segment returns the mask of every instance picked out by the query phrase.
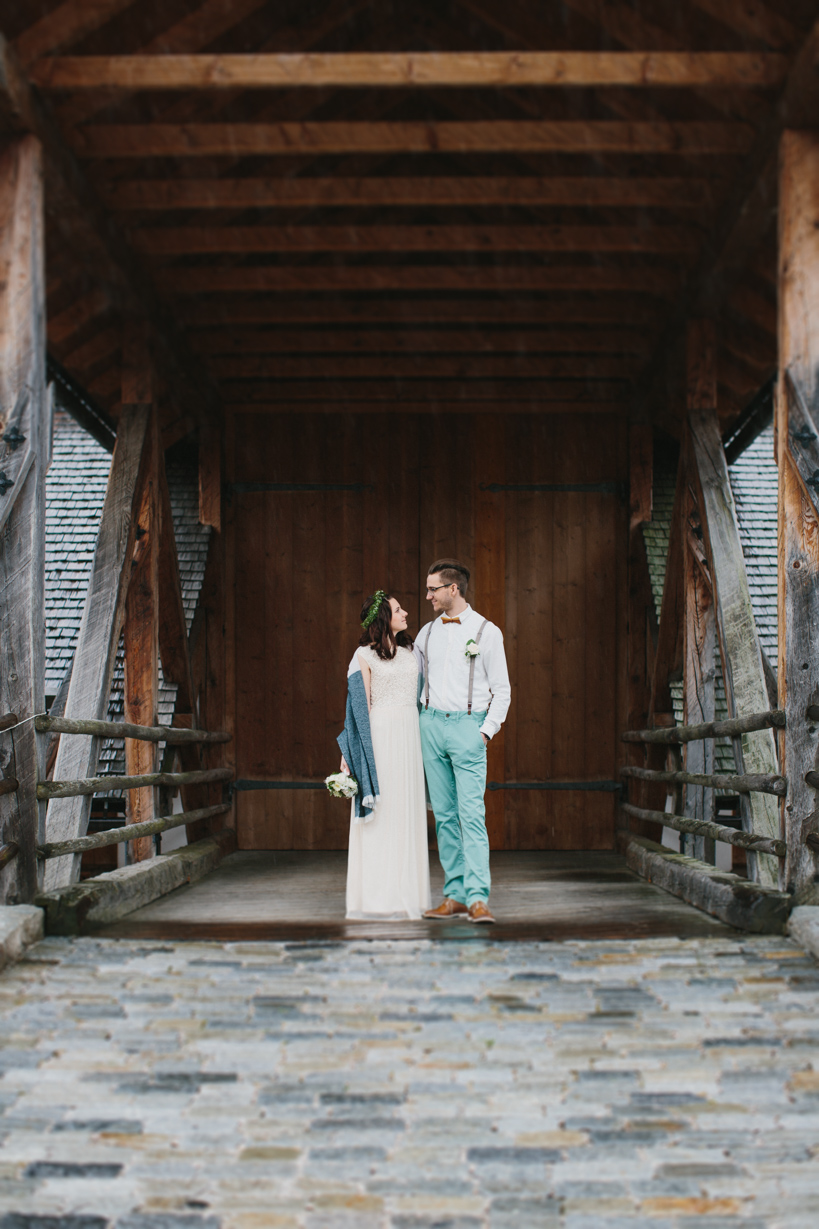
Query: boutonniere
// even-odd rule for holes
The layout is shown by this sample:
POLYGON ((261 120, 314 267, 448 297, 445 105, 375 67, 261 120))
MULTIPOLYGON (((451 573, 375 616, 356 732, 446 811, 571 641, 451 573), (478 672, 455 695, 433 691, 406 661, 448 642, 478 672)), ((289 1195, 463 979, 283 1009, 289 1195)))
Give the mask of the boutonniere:
POLYGON ((465 648, 465 656, 468 658, 473 658, 481 654, 478 645, 474 639, 471 639, 467 641, 465 648))

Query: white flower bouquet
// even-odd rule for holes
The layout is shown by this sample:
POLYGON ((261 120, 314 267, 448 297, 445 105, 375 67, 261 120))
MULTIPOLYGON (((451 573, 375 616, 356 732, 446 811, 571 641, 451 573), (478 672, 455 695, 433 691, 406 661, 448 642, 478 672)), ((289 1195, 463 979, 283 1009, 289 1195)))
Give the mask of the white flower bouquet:
POLYGON ((348 773, 342 772, 338 772, 332 774, 325 778, 325 784, 328 791, 333 797, 349 799, 355 796, 358 792, 358 786, 356 781, 348 773))
POLYGON ((465 656, 468 658, 474 658, 481 654, 477 642, 473 639, 469 639, 466 644, 465 649, 465 656))

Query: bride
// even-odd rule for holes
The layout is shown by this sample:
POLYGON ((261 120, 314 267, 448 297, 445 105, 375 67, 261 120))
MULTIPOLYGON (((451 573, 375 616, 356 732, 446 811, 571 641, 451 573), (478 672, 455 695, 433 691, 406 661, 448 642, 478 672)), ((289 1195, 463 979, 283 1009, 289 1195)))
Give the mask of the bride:
POLYGON ((355 777, 359 788, 352 804, 345 915, 352 919, 418 919, 430 906, 430 892, 425 787, 419 727, 419 664, 407 626, 409 618, 396 599, 379 590, 368 599, 361 611, 362 636, 348 671, 347 720, 338 741, 342 752, 341 769, 355 777))

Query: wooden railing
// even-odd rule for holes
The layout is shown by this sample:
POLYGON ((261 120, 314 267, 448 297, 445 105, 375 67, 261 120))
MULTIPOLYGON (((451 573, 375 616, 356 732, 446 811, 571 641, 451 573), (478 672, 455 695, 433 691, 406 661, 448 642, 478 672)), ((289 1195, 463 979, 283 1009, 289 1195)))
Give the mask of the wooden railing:
MULTIPOLYGON (((720 737, 736 738, 744 734, 770 728, 785 728, 785 713, 777 709, 745 716, 693 725, 685 725, 625 732, 621 741, 632 743, 659 744, 668 746, 679 765, 681 745, 689 742, 720 737)), ((787 842, 776 838, 738 830, 707 820, 647 809, 625 802, 620 805, 624 813, 634 818, 658 824, 686 834, 721 841, 750 851, 785 858, 787 854, 787 842)), ((657 770, 628 765, 621 768, 621 776, 655 783, 686 784, 709 788, 729 790, 747 794, 757 792, 783 796, 787 793, 787 779, 777 774, 744 774, 688 773, 678 767, 672 770, 657 770)))
POLYGON ((73 854, 81 854, 89 850, 104 847, 142 837, 158 834, 167 830, 201 820, 205 820, 230 811, 232 804, 222 803, 213 806, 196 809, 104 831, 67 841, 46 843, 37 847, 37 857, 43 860, 73 854))
MULTIPOLYGON (((159 786, 174 788, 206 784, 227 783, 233 779, 233 770, 227 767, 179 772, 161 772, 128 776, 98 776, 73 780, 39 781, 36 788, 36 797, 41 803, 56 798, 77 797, 109 792, 159 786)), ((130 723, 91 719, 75 719, 38 715, 33 720, 38 734, 79 735, 112 739, 126 738, 155 743, 163 742, 170 745, 223 744, 231 740, 231 734, 165 726, 143 726, 130 723)), ((212 818, 230 811, 230 802, 222 803, 181 812, 64 841, 46 842, 37 847, 37 857, 42 861, 158 834, 173 828, 212 818)), ((9 788, 0 790, 5 793, 17 788, 17 782, 9 778, 9 788)), ((4 845, 0 850, 0 867, 3 863, 3 851, 13 847, 4 845)), ((7 862, 17 851, 16 847, 6 858, 7 862)))

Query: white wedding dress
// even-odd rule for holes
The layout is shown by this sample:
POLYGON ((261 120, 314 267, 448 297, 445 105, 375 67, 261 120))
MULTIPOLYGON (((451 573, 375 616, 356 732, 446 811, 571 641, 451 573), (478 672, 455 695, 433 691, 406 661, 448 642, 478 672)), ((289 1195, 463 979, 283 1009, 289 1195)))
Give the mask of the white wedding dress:
POLYGON ((419 670, 412 649, 398 646, 394 660, 384 662, 371 647, 358 651, 371 669, 371 697, 370 722, 380 799, 369 822, 351 823, 346 898, 347 917, 351 919, 418 919, 431 905, 426 812, 426 799, 417 702, 419 670))

